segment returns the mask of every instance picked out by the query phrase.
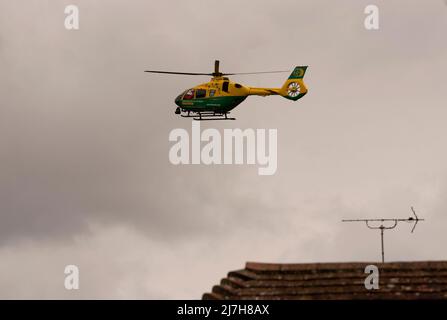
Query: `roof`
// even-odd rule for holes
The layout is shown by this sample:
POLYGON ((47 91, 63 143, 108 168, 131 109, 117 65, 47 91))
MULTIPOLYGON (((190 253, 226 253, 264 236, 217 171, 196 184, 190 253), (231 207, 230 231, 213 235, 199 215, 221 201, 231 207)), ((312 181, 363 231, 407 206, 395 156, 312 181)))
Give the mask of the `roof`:
POLYGON ((299 264, 283 264, 247 262, 245 269, 229 272, 226 278, 222 279, 219 285, 214 286, 211 293, 205 293, 202 299, 265 299, 269 300, 286 299, 408 299, 447 299, 447 261, 423 261, 419 262, 411 262, 369 263, 365 262, 351 263, 321 263, 299 264), (364 282, 369 274, 364 272, 367 265, 377 265, 379 272, 379 289, 366 290, 364 282))

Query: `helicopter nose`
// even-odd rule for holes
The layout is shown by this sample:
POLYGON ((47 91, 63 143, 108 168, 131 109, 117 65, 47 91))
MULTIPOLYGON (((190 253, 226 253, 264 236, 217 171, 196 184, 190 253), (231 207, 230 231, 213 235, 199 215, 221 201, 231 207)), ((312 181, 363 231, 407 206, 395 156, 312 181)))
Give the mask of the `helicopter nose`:
POLYGON ((181 95, 180 95, 178 96, 177 96, 175 100, 175 104, 180 107, 181 107, 181 95))

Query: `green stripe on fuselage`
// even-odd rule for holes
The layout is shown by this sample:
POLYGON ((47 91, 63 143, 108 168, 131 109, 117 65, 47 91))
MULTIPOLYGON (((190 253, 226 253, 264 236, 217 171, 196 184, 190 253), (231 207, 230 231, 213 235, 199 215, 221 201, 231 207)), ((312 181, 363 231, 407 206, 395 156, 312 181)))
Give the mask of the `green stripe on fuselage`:
POLYGON ((200 99, 180 100, 181 108, 187 111, 201 112, 202 111, 227 112, 231 110, 241 103, 241 102, 245 100, 247 96, 221 96, 217 97, 212 97, 200 99))

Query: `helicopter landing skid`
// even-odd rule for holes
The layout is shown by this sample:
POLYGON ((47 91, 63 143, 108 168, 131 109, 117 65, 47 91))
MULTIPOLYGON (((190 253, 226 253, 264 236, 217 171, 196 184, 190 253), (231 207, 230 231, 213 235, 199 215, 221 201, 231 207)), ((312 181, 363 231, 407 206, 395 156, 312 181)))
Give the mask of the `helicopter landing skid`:
POLYGON ((188 118, 192 118, 197 121, 202 121, 221 120, 236 120, 236 118, 230 117, 228 117, 229 112, 225 113, 205 112, 196 112, 192 115, 189 111, 186 115, 183 114, 180 116, 188 118))
POLYGON ((194 118, 195 121, 205 121, 222 120, 236 120, 236 118, 231 118, 218 117, 214 118, 194 118))
POLYGON ((228 115, 228 113, 216 113, 212 112, 208 113, 199 112, 197 118, 197 114, 193 119, 197 121, 202 121, 221 120, 236 120, 236 118, 230 118, 226 115, 228 115))

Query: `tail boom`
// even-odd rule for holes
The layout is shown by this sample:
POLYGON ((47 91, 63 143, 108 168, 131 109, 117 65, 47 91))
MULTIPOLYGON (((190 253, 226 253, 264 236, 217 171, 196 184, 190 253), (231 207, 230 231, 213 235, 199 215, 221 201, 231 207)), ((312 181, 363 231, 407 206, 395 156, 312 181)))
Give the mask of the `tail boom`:
POLYGON ((268 96, 271 95, 279 95, 281 89, 279 88, 263 88, 253 87, 249 87, 249 90, 248 95, 268 96))

